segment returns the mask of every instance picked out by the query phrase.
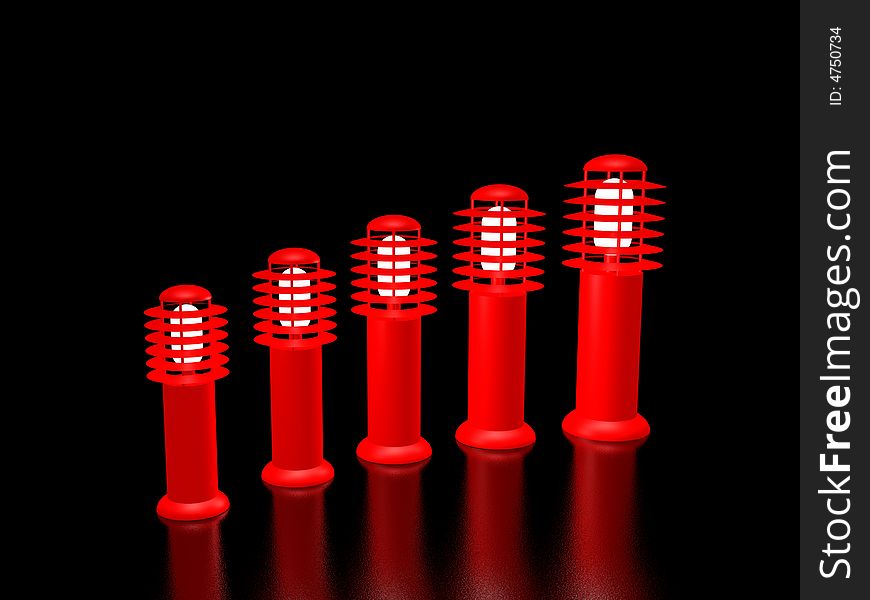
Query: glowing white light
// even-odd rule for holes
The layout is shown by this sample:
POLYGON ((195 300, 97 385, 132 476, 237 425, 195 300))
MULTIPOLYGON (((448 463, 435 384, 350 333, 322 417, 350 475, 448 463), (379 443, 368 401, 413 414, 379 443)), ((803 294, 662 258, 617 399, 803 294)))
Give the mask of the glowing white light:
MULTIPOLYGON (((313 307, 309 306, 299 306, 289 307, 283 306, 278 308, 278 313, 294 314, 292 315, 310 313, 313 307)), ((297 279, 293 280, 287 280, 283 279, 278 281, 278 286, 283 287, 302 288, 310 286, 310 280, 297 279)), ((311 300, 311 293, 297 293, 295 294, 278 294, 278 300, 311 300)), ((306 319, 301 320, 280 320, 282 326, 291 327, 301 327, 308 326, 311 321, 306 319)), ((305 274, 304 270, 298 267, 292 267, 283 271, 284 274, 305 274)))
MULTIPOLYGON (((517 219, 512 217, 506 218, 484 217, 480 223, 484 226, 500 226, 511 227, 517 225, 517 219)), ((483 232, 480 237, 484 241, 505 241, 512 242, 517 240, 517 233, 507 233, 483 232)), ((516 256, 517 252, 517 248, 507 248, 481 247, 481 255, 486 256, 516 256)), ((482 262, 482 268, 487 271, 512 270, 516 268, 516 263, 502 263, 500 268, 500 263, 486 262, 482 262)), ((511 212, 508 208, 501 206, 494 206, 487 211, 490 212, 511 212)))
MULTIPOLYGON (((634 198, 633 191, 629 189, 621 189, 609 188, 596 190, 595 198, 602 199, 619 199, 630 200, 634 198)), ((594 205, 594 215, 620 215, 620 206, 594 205)), ((600 231, 617 231, 619 223, 615 222, 607 222, 595 221, 593 230, 600 231)), ((594 238, 594 246, 605 247, 616 247, 617 238, 594 238)), ((621 214, 628 216, 633 215, 633 205, 623 205, 621 214)), ((632 222, 621 222, 621 231, 632 231, 632 222)), ((628 238, 621 238, 619 247, 628 247, 632 240, 628 238)), ((604 183, 619 183, 619 178, 609 178, 604 183)))
MULTIPOLYGON (((411 255, 411 247, 389 247, 381 246, 377 248, 377 255, 387 255, 392 256, 411 255)), ((412 266, 410 261, 377 261, 377 268, 394 270, 397 269, 408 269, 412 266)), ((377 281, 386 283, 401 282, 411 282, 411 275, 401 275, 397 276, 389 275, 377 275, 377 281)), ((398 290, 384 289, 377 289, 380 296, 407 296, 411 293, 409 289, 398 290)), ((383 241, 406 241, 403 237, 398 235, 392 236, 383 237, 383 241)))
MULTIPOLYGON (((170 324, 178 325, 179 324, 186 325, 203 323, 203 317, 189 317, 178 319, 170 319, 170 324)), ((185 331, 181 332, 175 331, 170 331, 170 337, 182 337, 182 338, 203 336, 203 331, 185 331)), ((199 343, 195 344, 171 345, 171 350, 198 350, 204 348, 204 343, 199 343)), ((193 363, 200 362, 203 358, 201 355, 181 358, 175 357, 172 360, 177 363, 193 363)), ((172 310, 175 312, 189 312, 199 310, 191 304, 183 304, 172 310)))

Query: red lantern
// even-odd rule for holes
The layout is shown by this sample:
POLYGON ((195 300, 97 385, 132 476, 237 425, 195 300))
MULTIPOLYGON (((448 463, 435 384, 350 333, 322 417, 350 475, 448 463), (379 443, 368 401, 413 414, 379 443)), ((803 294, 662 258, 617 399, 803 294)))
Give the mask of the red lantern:
POLYGON ((433 259, 435 255, 423 249, 436 243, 421 237, 419 222, 401 215, 388 215, 372 220, 368 226, 367 237, 352 242, 367 249, 352 256, 365 262, 353 268, 354 272, 365 276, 352 284, 363 289, 352 296, 363 304, 354 307, 352 311, 367 318, 368 436, 358 445, 357 454, 362 460, 384 464, 405 464, 424 460, 431 455, 431 446, 420 435, 421 347, 421 317, 436 312, 435 307, 427 304, 437 296, 427 289, 435 285, 435 281, 426 277, 436 270, 423 262, 433 259))
POLYGON ((160 306, 148 310, 144 313, 153 319, 145 325, 151 331, 145 339, 152 344, 146 351, 152 357, 146 363, 152 370, 148 374, 149 379, 163 384, 167 493, 157 504, 157 514, 166 519, 187 521, 209 518, 225 512, 229 506, 229 500, 218 488, 215 400, 215 381, 227 375, 224 338, 227 334, 220 329, 227 321, 219 317, 226 309, 211 303, 211 293, 202 287, 191 285, 179 285, 167 289, 159 296, 160 306))
POLYGON ((566 215, 567 219, 579 222, 580 226, 567 230, 566 234, 580 238, 579 242, 564 247, 581 256, 564 261, 564 265, 581 269, 579 309, 576 408, 563 419, 563 430, 570 435, 598 441, 625 441, 643 438, 649 434, 649 424, 637 411, 643 271, 662 266, 646 257, 662 250, 649 244, 649 240, 662 234, 648 228, 648 224, 663 219, 646 211, 664 202, 646 196, 648 191, 665 187, 647 180, 647 166, 638 159, 623 155, 606 155, 589 161, 584 167, 584 180, 567 186, 582 189, 583 195, 565 201, 582 207, 581 212, 566 215))
POLYGON ((263 468, 262 477, 267 484, 282 487, 306 487, 324 483, 334 478, 333 468, 323 457, 322 380, 322 346, 337 339, 330 331, 336 324, 329 320, 336 312, 327 306, 336 299, 324 293, 334 289, 334 285, 323 280, 335 274, 320 268, 320 259, 313 251, 299 248, 288 248, 273 253, 269 258, 268 269, 255 273, 254 277, 265 281, 254 286, 254 290, 262 294, 254 300, 260 308, 253 315, 261 320, 254 327, 260 333, 254 341, 269 348, 270 369, 272 446, 272 461, 263 468))
POLYGON ((528 195, 521 189, 510 185, 494 184, 477 189, 471 196, 471 208, 459 211, 455 215, 469 218, 469 222, 454 227, 470 235, 455 242, 466 250, 454 257, 469 264, 454 269, 456 273, 465 277, 453 286, 469 292, 468 419, 457 430, 456 439, 465 445, 488 449, 511 449, 529 445, 535 442, 535 433, 524 421, 524 401, 527 292, 542 289, 542 284, 528 279, 544 272, 530 264, 544 257, 529 250, 544 243, 529 237, 530 233, 542 231, 543 227, 529 223, 528 218, 544 215, 528 208, 528 195))

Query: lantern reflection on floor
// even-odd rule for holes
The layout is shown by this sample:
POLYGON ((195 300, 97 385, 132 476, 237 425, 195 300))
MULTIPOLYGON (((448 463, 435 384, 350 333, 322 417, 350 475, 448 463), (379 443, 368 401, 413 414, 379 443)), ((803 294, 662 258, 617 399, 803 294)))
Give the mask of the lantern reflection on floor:
POLYGON ((433 598, 424 552, 421 474, 428 460, 406 465, 382 465, 360 460, 367 473, 367 485, 364 533, 364 560, 354 598, 433 598))
POLYGON ((177 521, 161 518, 167 529, 168 536, 169 576, 169 596, 175 600, 200 600, 204 598, 222 600, 229 597, 227 587, 220 533, 220 524, 225 514, 205 520, 197 521, 177 521))
POLYGON ((458 597, 467 598, 534 598, 527 548, 524 508, 524 459, 533 446, 510 450, 482 450, 458 444, 466 457, 466 476, 461 538, 463 569, 458 597))
POLYGON ((304 598, 319 599, 332 597, 325 525, 324 496, 328 484, 305 488, 281 488, 267 485, 271 493, 273 505, 272 552, 273 598, 304 598))
POLYGON ((649 597, 651 591, 643 558, 640 554, 635 489, 636 451, 646 440, 619 443, 597 442, 567 436, 574 448, 569 504, 566 513, 566 563, 561 570, 563 574, 562 592, 571 596, 593 599, 603 598, 632 598, 638 600, 649 597))

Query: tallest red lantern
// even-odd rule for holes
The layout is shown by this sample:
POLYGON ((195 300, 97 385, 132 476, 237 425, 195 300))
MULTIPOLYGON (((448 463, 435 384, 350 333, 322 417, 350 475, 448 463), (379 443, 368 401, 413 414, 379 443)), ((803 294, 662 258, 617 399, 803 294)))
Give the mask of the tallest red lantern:
POLYGON ((581 190, 583 195, 566 200, 568 204, 579 205, 582 210, 565 216, 580 225, 567 230, 566 234, 580 238, 578 242, 567 245, 565 249, 580 255, 563 263, 581 270, 578 333, 576 408, 563 419, 563 430, 570 435, 598 441, 625 441, 639 439, 649 435, 649 423, 637 412, 643 271, 662 266, 647 257, 662 250, 648 242, 662 234, 647 227, 663 218, 647 211, 663 202, 648 196, 648 192, 665 187, 647 180, 647 167, 643 162, 630 156, 613 154, 595 158, 584 165, 584 180, 566 186, 581 190))

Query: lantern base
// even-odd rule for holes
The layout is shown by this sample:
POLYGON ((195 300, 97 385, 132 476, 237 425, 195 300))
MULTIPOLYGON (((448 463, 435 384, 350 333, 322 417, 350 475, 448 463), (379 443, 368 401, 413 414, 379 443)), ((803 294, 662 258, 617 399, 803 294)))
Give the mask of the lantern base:
POLYGON ((388 446, 376 444, 367 437, 361 441, 357 448, 357 456, 361 459, 372 463, 394 465, 415 463, 429 458, 432 454, 432 449, 428 442, 421 437, 416 443, 404 446, 388 446))
POLYGON ((572 410, 564 419, 562 423, 562 428, 565 433, 572 436, 589 440, 611 442, 622 442, 641 439, 647 437, 650 432, 650 427, 645 418, 638 414, 631 419, 619 421, 601 421, 580 416, 576 410, 572 410))
POLYGON ((229 501, 225 494, 219 491, 214 497, 203 502, 191 503, 177 502, 172 500, 165 494, 157 504, 157 513, 161 518, 176 521, 194 521, 207 519, 221 514, 227 511, 229 507, 229 501))
POLYGON ((464 445, 476 448, 494 450, 507 450, 525 447, 534 444, 536 439, 535 433, 529 425, 524 422, 519 428, 508 430, 490 430, 478 428, 471 425, 469 421, 464 421, 457 430, 455 436, 457 440, 464 445))
POLYGON ((283 469, 276 466, 270 461, 264 468, 261 475, 263 481, 267 484, 275 487, 288 488, 302 488, 316 486, 334 480, 334 468, 325 460, 321 460, 320 464, 312 468, 295 470, 291 469, 283 469))

